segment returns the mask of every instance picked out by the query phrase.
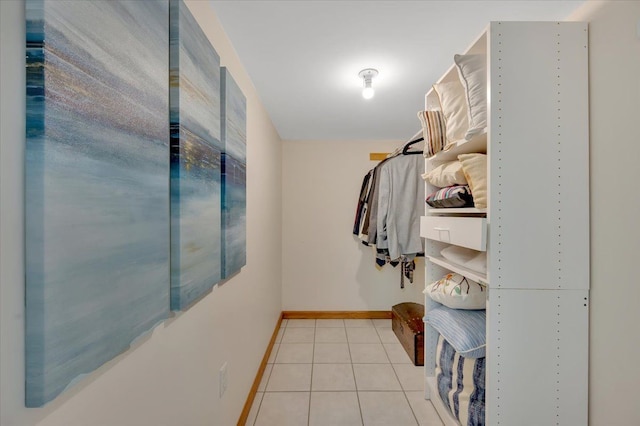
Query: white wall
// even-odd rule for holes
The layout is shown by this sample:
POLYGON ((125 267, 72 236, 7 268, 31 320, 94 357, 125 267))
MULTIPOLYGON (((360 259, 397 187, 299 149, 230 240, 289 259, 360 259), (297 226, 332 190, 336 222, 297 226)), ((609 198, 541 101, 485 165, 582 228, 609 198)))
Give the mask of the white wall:
POLYGON ((590 126, 591 260, 590 351, 590 385, 589 408, 590 424, 595 426, 640 425, 640 419, 637 392, 640 381, 640 370, 638 358, 640 354, 640 334, 637 327, 640 322, 640 281, 637 268, 640 251, 640 199, 634 190, 640 180, 640 139, 637 134, 640 117, 640 37, 635 34, 640 23, 640 1, 589 1, 569 18, 589 22, 590 126))
POLYGON ((24 264, 23 175, 25 108, 25 54, 24 1, 2 1, 0 3, 1 54, 0 90, 1 94, 0 197, 0 279, 0 425, 5 426, 91 426, 232 425, 236 423, 281 310, 281 142, 250 80, 207 2, 190 0, 188 5, 247 98, 247 163, 247 266, 237 275, 185 312, 161 324, 149 335, 131 349, 108 363, 43 408, 24 409, 24 264), (226 360, 229 366, 229 388, 222 400, 218 398, 218 370, 226 360))
POLYGON ((403 142, 325 141, 283 141, 283 310, 391 310, 393 304, 410 301, 423 303, 422 291, 424 287, 424 259, 418 259, 413 284, 406 282, 404 291, 400 289, 400 269, 386 265, 381 271, 376 268, 372 248, 362 245, 352 234, 353 222, 362 180, 367 171, 378 163, 369 160, 369 152, 391 152, 403 142))

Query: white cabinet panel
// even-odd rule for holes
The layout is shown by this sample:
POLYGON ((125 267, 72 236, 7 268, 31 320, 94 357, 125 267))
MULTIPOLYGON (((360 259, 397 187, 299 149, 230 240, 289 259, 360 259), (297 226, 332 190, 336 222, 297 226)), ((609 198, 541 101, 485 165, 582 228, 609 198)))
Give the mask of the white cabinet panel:
POLYGON ((486 425, 527 426, 552 425, 587 425, 588 374, 588 290, 512 290, 491 288, 489 292, 487 315, 487 366, 486 425))
POLYGON ((493 288, 589 289, 589 246, 588 95, 587 28, 585 23, 513 23, 492 23, 489 35, 490 51, 490 84, 491 90, 489 152, 490 199, 491 283, 493 288))

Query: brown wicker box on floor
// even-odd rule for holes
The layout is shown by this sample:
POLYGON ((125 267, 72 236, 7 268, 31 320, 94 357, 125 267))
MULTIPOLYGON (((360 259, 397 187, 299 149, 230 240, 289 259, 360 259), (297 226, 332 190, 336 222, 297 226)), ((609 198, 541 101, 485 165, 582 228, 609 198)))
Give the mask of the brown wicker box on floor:
POLYGON ((392 328, 397 337, 411 359, 416 366, 424 366, 424 325, 423 321, 424 313, 424 305, 416 303, 407 302, 398 304, 392 307, 392 328))

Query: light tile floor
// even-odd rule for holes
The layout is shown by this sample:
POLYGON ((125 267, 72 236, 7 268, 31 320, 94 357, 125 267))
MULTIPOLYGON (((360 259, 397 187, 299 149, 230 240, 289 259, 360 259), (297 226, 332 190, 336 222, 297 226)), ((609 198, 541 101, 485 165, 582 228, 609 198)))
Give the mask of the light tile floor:
POLYGON ((283 321, 248 418, 246 426, 376 426, 443 426, 430 401, 424 400, 423 382, 423 368, 414 366, 391 329, 391 320, 292 319, 283 321))

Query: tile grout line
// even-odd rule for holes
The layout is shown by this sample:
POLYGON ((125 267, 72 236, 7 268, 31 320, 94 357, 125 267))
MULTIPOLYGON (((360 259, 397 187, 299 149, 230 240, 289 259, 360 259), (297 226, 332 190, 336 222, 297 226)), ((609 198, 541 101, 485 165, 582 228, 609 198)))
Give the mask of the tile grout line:
POLYGON ((384 348, 390 363, 393 371, 400 385, 403 395, 404 396, 407 403, 416 422, 416 425, 419 426, 420 423, 415 412, 414 411, 413 407, 410 402, 406 393, 407 392, 404 388, 402 382, 399 377, 397 372, 395 369, 394 365, 389 356, 386 350, 386 348, 383 343, 383 348, 384 348))
MULTIPOLYGON (((254 426, 257 421, 264 398, 264 395, 267 391, 268 383, 277 357, 277 353, 279 350, 282 339, 284 335, 284 329, 286 329, 286 322, 285 325, 280 327, 283 331, 283 335, 281 338, 273 358, 274 362, 271 364, 271 368, 268 375, 264 388, 262 392, 263 394, 257 409, 255 418, 253 420, 252 424, 247 426, 254 426)), ((264 378, 264 371, 261 380, 265 379, 264 378)))
POLYGON ((312 346, 312 352, 311 373, 309 389, 309 399, 308 408, 307 425, 311 424, 310 423, 311 407, 311 402, 313 391, 313 373, 315 361, 315 350, 317 323, 317 319, 314 319, 314 330, 312 346))
POLYGON ((402 392, 414 418, 416 421, 416 425, 419 425, 419 422, 412 406, 406 394, 407 391, 405 390, 399 377, 397 372, 394 367, 394 364, 391 364, 393 372, 397 379, 400 385, 401 389, 402 392))
POLYGON ((381 338, 379 333, 378 332, 376 328, 376 334, 377 332, 379 339, 380 337, 381 344, 384 351, 385 355, 387 358, 387 359, 392 366, 393 369, 393 364, 391 360, 391 359, 388 354, 385 345, 384 347, 384 342, 382 342, 382 338, 381 338))
MULTIPOLYGON (((264 398, 264 393, 266 392, 262 392, 262 397, 260 400, 260 404, 259 402, 255 417, 253 420, 252 424, 247 426, 255 426, 260 410, 261 406, 262 406, 262 402, 264 398)), ((266 391, 266 387, 265 385, 265 389, 266 391)))
MULTIPOLYGON (((275 366, 275 362, 281 345, 282 344, 282 340, 288 324, 288 320, 285 324, 280 327, 283 331, 280 340, 278 343, 278 347, 275 352, 273 360, 274 361, 271 365, 265 386, 263 391, 263 395, 260 401, 256 415, 253 421, 253 425, 248 426, 254 426, 257 421, 263 401, 264 401, 264 397, 267 392, 268 385, 270 380, 270 377, 273 371, 273 367, 275 366)), ((263 375, 264 377, 264 372, 263 375)))
POLYGON ((358 406, 360 414, 360 417, 362 425, 364 425, 364 419, 362 411, 362 406, 360 401, 359 392, 358 386, 356 378, 355 371, 353 364, 353 359, 351 353, 351 348, 349 339, 348 334, 346 331, 346 322, 345 324, 345 333, 347 341, 347 347, 349 354, 352 371, 354 378, 354 382, 356 390, 356 397, 358 402, 358 406))

